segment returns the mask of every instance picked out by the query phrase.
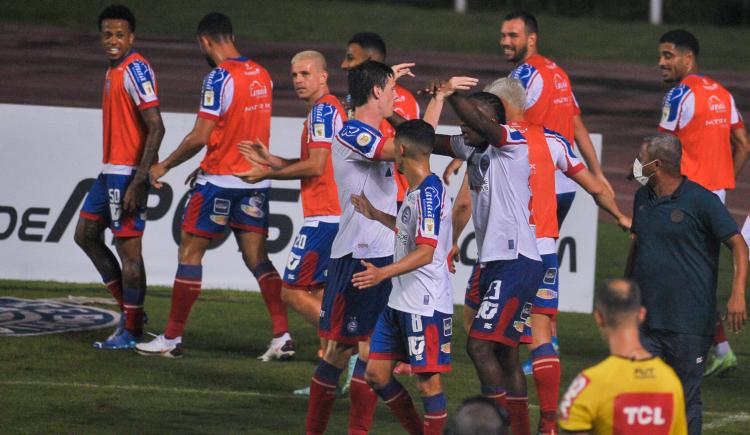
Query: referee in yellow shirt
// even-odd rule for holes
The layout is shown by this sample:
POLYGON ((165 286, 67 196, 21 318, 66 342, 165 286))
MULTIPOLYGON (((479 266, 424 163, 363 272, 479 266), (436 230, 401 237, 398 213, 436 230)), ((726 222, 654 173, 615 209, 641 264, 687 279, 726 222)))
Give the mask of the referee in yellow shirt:
POLYGON ((671 367, 644 349, 639 338, 638 325, 644 320, 646 311, 641 305, 640 291, 635 283, 622 279, 607 281, 596 293, 594 315, 597 326, 610 347, 610 356, 599 364, 585 370, 574 379, 560 404, 559 423, 562 433, 610 435, 614 434, 645 435, 682 435, 687 433, 684 397, 681 383, 671 367))

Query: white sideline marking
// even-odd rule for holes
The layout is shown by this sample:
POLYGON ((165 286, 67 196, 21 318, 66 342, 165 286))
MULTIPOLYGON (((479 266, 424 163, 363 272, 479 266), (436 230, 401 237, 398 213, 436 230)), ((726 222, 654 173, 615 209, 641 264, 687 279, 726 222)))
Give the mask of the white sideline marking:
POLYGON ((295 396, 291 394, 279 394, 265 393, 254 391, 211 390, 207 389, 200 389, 169 387, 134 385, 104 385, 88 383, 42 382, 44 381, 0 381, 0 385, 17 386, 34 386, 53 387, 76 388, 103 389, 134 391, 147 391, 215 395, 221 395, 243 397, 265 397, 282 398, 287 399, 292 397, 297 398, 307 398, 304 396, 295 396))
POLYGON ((739 413, 726 416, 717 420, 711 422, 703 425, 703 429, 707 429, 708 430, 713 429, 717 429, 728 425, 734 423, 750 421, 750 414, 743 412, 739 412, 739 413))

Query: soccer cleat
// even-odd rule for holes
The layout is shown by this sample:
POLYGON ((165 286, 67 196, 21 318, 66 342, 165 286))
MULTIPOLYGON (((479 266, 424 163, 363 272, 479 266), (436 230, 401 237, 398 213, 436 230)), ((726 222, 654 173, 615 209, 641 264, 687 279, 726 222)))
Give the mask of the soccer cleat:
POLYGON ((732 350, 730 349, 724 356, 720 357, 712 353, 708 363, 706 366, 703 376, 724 376, 736 368, 738 364, 736 356, 732 350))
POLYGON ((99 342, 98 341, 93 343, 93 347, 97 349, 115 350, 128 349, 134 348, 139 337, 135 337, 129 332, 125 330, 121 330, 119 334, 115 335, 114 333, 108 337, 105 341, 99 342))
POLYGON ((530 356, 527 360, 522 363, 522 367, 523 371, 526 376, 529 376, 533 374, 533 365, 530 356))
POLYGON ((288 334, 285 334, 282 338, 290 337, 285 340, 281 340, 275 339, 271 341, 268 348, 264 354, 260 355, 257 359, 263 362, 268 362, 274 360, 278 360, 283 361, 291 359, 295 355, 294 342, 288 334))
MULTIPOLYGON (((298 389, 293 391, 293 395, 298 396, 300 396, 309 397, 310 393, 310 388, 309 386, 304 388, 298 389)), ((337 387, 336 392, 337 397, 342 397, 346 396, 346 392, 344 391, 342 387, 338 386, 340 387, 337 387)))
POLYGON ((147 343, 138 343, 135 347, 135 351, 139 354, 149 356, 156 355, 171 358, 178 358, 182 356, 183 352, 182 350, 181 337, 170 339, 166 338, 162 333, 153 340, 147 343))

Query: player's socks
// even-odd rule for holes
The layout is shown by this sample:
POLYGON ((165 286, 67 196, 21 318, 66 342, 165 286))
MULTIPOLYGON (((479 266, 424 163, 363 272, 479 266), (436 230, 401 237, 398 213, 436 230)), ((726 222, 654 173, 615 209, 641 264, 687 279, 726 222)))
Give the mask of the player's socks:
POLYGON ((716 321, 716 326, 714 338, 714 343, 715 347, 714 351, 717 357, 722 357, 728 353, 731 349, 726 336, 725 330, 723 326, 723 322, 720 319, 716 321))
POLYGON ((539 400, 540 414, 554 421, 558 400, 561 370, 559 357, 555 351, 552 343, 546 343, 531 351, 533 375, 539 400))
POLYGON ((123 311, 123 299, 122 280, 120 274, 115 276, 102 276, 102 280, 110 293, 117 302, 119 306, 121 311, 123 311))
POLYGON ((172 339, 182 336, 188 316, 193 305, 199 296, 202 282, 202 265, 195 265, 179 264, 174 282, 172 296, 172 303, 167 327, 164 334, 165 338, 172 339))
POLYGON ((259 284, 261 293, 272 321, 273 335, 276 339, 289 331, 288 322, 288 318, 286 306, 281 298, 281 293, 282 281, 277 271, 268 259, 255 267, 252 272, 259 284))
POLYGON ((143 306, 145 295, 145 289, 133 289, 127 288, 123 290, 123 303, 125 315, 125 329, 137 338, 142 335, 144 311, 143 310, 143 306))
POLYGON ((324 433, 333 408, 334 401, 336 397, 336 390, 340 376, 343 370, 336 367, 323 360, 321 360, 312 378, 310 386, 310 395, 308 406, 306 429, 308 435, 324 433))
POLYGON ((506 390, 502 387, 496 386, 481 386, 481 395, 494 401, 504 410, 508 411, 507 394, 506 390))
POLYGON ((507 401, 508 404, 507 409, 511 422, 511 431, 513 435, 530 435, 530 420, 528 410, 528 396, 515 396, 508 394, 507 401))
POLYGON ((367 434, 372 424, 373 419, 377 403, 377 396, 373 390, 367 383, 364 378, 367 362, 358 358, 354 368, 349 392, 351 403, 349 419, 349 435, 367 434))
MULTIPOLYGON (((405 430, 410 434, 421 434, 423 429, 423 424, 416 410, 412 400, 409 394, 399 382, 392 376, 390 381, 384 388, 376 390, 377 395, 381 397, 405 430)), ((355 387, 353 382, 352 387, 355 387)))
POLYGON ((447 419, 447 407, 444 393, 439 393, 439 394, 422 398, 424 409, 424 420, 423 431, 424 435, 442 435, 447 419))

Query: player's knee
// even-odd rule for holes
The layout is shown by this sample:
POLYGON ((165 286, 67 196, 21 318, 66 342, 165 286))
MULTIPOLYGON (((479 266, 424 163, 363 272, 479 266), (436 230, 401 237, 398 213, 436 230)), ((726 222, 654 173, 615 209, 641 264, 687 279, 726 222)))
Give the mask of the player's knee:
POLYGON ((365 381, 374 389, 382 389, 389 383, 391 375, 389 371, 377 370, 368 365, 368 366, 365 372, 365 381))
POLYGON ((121 257, 122 266, 122 270, 123 276, 136 278, 142 275, 144 268, 143 257, 139 254, 133 254, 121 257))
POLYGON ((484 359, 488 358, 493 357, 494 354, 493 343, 485 340, 481 340, 475 339, 470 337, 467 341, 467 352, 474 362, 486 360, 484 359))
POLYGON ((88 249, 91 245, 97 241, 98 238, 92 237, 92 232, 87 226, 87 222, 82 218, 77 225, 74 234, 74 240, 76 244, 84 250, 88 249))
POLYGON ((288 287, 282 287, 281 294, 281 298, 284 303, 294 308, 298 306, 300 296, 299 291, 287 288, 288 287))
POLYGON ((417 380, 416 385, 419 392, 421 396, 433 396, 440 393, 442 391, 441 387, 439 374, 435 373, 428 373, 424 374, 417 374, 417 380))

